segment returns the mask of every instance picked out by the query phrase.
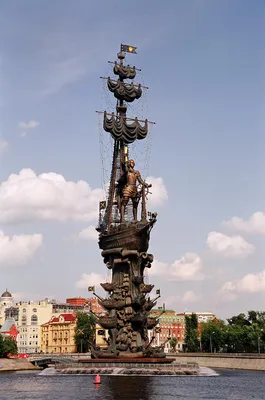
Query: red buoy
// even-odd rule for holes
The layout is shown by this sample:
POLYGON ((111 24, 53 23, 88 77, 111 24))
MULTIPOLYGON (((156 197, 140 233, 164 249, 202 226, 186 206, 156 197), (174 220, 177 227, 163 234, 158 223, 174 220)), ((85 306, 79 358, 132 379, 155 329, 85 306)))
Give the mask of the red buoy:
POLYGON ((101 379, 99 374, 98 373, 95 377, 94 382, 94 384, 100 384, 101 383, 101 379))

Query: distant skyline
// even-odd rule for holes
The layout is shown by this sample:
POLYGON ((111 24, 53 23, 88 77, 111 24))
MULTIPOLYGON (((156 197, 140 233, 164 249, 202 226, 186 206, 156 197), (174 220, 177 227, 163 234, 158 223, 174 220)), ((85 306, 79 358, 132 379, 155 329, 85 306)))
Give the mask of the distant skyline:
POLYGON ((148 204, 149 209, 158 212, 158 220, 151 237, 150 251, 156 259, 146 278, 161 290, 161 303, 178 311, 210 311, 223 318, 252 309, 263 310, 265 301, 265 198, 264 174, 265 122, 265 3, 261 0, 202 0, 134 1, 129 10, 121 0, 91 2, 80 0, 76 2, 37 2, 33 0, 10 0, 0 5, 0 269, 2 292, 6 288, 20 300, 37 300, 47 297, 64 301, 66 297, 88 296, 87 286, 95 284, 100 294, 99 283, 108 278, 110 273, 103 263, 97 243, 98 202, 104 198, 111 157, 111 142, 101 126, 102 120, 94 110, 114 110, 116 105, 99 76, 112 76, 110 61, 114 61, 121 42, 137 46, 137 55, 128 55, 127 62, 142 69, 135 79, 149 87, 142 99, 128 108, 130 115, 157 121, 148 140, 133 147, 131 153, 143 177, 153 185, 148 204))

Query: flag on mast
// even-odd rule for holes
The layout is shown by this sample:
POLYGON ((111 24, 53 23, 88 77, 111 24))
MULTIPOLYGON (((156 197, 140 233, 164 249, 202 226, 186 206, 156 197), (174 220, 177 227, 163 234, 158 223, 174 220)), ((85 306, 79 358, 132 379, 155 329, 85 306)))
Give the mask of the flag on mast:
POLYGON ((128 45, 121 44, 121 52, 125 52, 132 53, 136 54, 136 51, 137 47, 128 45))

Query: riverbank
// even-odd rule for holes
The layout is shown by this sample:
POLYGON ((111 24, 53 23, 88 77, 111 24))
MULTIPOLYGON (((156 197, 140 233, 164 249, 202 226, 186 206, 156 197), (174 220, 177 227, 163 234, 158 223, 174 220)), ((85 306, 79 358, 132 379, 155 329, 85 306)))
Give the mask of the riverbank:
POLYGON ((194 353, 179 353, 173 356, 176 362, 183 363, 198 363, 199 366, 212 368, 215 369, 223 369, 244 370, 261 371, 265 371, 265 355, 245 355, 223 354, 216 354, 194 353))
POLYGON ((42 369, 38 367, 33 365, 32 363, 27 360, 23 359, 14 359, 0 358, 0 373, 3 372, 21 371, 32 370, 39 370, 42 369))

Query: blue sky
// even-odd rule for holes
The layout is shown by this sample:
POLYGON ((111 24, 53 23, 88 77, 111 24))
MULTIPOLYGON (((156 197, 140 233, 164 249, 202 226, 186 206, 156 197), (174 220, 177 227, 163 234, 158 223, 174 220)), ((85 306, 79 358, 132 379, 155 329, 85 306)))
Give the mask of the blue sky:
POLYGON ((152 206, 160 215, 153 233, 150 249, 155 255, 156 263, 148 278, 160 287, 166 304, 180 312, 185 310, 212 311, 223 317, 252 308, 261 309, 265 299, 264 241, 264 112, 265 95, 264 54, 265 6, 263 1, 229 0, 134 1, 132 7, 121 1, 63 1, 43 2, 32 0, 9 1, 0 5, 0 219, 0 249, 1 283, 18 297, 38 299, 47 295, 63 300, 68 296, 87 295, 85 284, 107 274, 91 227, 85 239, 80 238, 80 231, 96 224, 96 218, 86 215, 86 209, 96 215, 96 201, 101 191, 92 192, 91 203, 85 203, 88 198, 75 182, 85 181, 93 191, 102 187, 101 157, 104 149, 104 166, 108 169, 108 137, 100 130, 96 110, 110 109, 115 105, 98 77, 112 75, 107 61, 115 59, 121 42, 137 46, 138 55, 129 55, 127 60, 142 69, 138 79, 150 87, 146 96, 130 109, 130 113, 157 121, 148 142, 135 149, 136 162, 144 177, 162 178, 163 182, 154 187, 152 206), (44 188, 38 183, 59 181, 57 174, 65 179, 61 195, 48 195, 55 187, 51 184, 44 188), (9 176, 26 168, 36 172, 23 180, 20 175, 11 183, 9 176), (145 157, 140 152, 151 148, 149 168, 145 168, 145 157), (54 173, 48 177, 40 174, 54 173), (249 218, 259 212, 253 220, 249 218))

